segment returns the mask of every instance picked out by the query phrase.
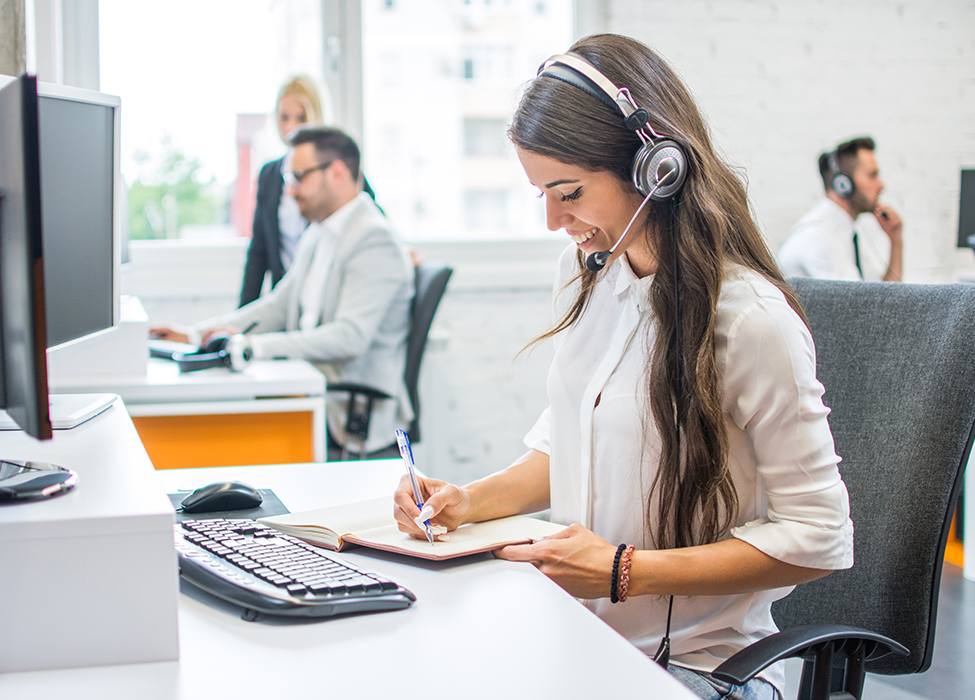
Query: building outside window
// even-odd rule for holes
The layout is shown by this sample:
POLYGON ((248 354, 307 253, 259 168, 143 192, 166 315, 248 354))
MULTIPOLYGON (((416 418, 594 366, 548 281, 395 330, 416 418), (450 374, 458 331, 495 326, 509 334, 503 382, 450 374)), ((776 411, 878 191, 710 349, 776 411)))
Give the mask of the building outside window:
POLYGON ((546 57, 565 50, 573 39, 573 3, 569 0, 538 3, 526 0, 418 0, 389 7, 377 0, 362 0, 363 126, 366 170, 386 210, 409 240, 446 239, 470 240, 547 237, 542 203, 534 197, 538 192, 528 182, 504 131, 523 88, 546 57))
POLYGON ((171 0, 164 4, 111 0, 99 0, 100 91, 121 96, 122 109, 122 172, 129 189, 129 225, 131 238, 211 238, 250 234, 255 178, 264 162, 280 157, 285 149, 270 118, 278 88, 287 76, 303 72, 322 82, 321 0, 205 0, 171 0))

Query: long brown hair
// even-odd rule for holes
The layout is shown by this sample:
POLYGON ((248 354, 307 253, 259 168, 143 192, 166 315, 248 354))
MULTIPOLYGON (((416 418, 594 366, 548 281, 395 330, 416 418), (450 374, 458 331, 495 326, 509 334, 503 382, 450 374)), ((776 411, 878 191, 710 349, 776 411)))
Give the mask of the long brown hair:
MULTIPOLYGON (((681 144, 686 155, 687 177, 679 195, 670 203, 649 204, 644 235, 657 260, 657 269, 648 293, 658 330, 650 348, 646 374, 648 406, 661 441, 659 469, 646 495, 647 532, 656 547, 676 547, 715 542, 737 519, 738 499, 730 474, 728 438, 723 416, 721 383, 716 364, 714 332, 717 302, 726 265, 734 262, 757 272, 780 289, 791 306, 806 321, 796 295, 784 281, 751 215, 744 183, 714 150, 709 131, 687 88, 666 62, 644 44, 624 36, 605 34, 582 38, 570 50, 584 57, 619 87, 628 87, 636 103, 650 113, 650 124, 657 133, 681 144)), ((589 170, 611 172, 629 191, 636 191, 630 180, 631 161, 642 142, 623 123, 622 114, 575 87, 543 75, 530 84, 520 102, 507 133, 517 148, 589 170)), ((579 254, 578 295, 563 318, 532 342, 543 340, 571 327, 584 313, 599 274, 586 269, 579 254)))

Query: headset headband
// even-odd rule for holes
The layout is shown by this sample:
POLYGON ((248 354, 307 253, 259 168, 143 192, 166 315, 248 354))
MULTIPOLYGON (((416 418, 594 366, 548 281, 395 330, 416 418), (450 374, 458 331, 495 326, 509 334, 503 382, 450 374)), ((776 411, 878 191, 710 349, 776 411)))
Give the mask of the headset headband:
POLYGON ((570 52, 552 56, 540 66, 536 77, 544 76, 560 80, 581 90, 622 114, 626 128, 637 135, 642 144, 635 153, 631 167, 631 181, 639 193, 656 201, 661 201, 671 198, 681 189, 687 173, 686 156, 679 144, 656 133, 649 123, 649 112, 637 104, 626 87, 618 87, 586 59, 578 54, 570 52), (665 161, 674 161, 665 166, 668 174, 664 177, 660 168, 665 161), (676 176, 670 175, 671 165, 676 165, 676 176))
POLYGON ((548 75, 572 84, 582 89, 612 108, 618 109, 623 115, 626 127, 637 134, 644 143, 660 137, 649 123, 649 114, 646 109, 638 106, 633 99, 628 88, 617 86, 587 60, 579 55, 571 52, 552 56, 541 65, 537 75, 548 75), (571 69, 575 74, 558 69, 560 65, 571 69), (649 134, 641 132, 644 128, 648 130, 649 134))
POLYGON ((828 153, 827 160, 827 165, 830 169, 834 175, 839 174, 843 174, 839 162, 838 152, 834 148, 834 150, 828 153))

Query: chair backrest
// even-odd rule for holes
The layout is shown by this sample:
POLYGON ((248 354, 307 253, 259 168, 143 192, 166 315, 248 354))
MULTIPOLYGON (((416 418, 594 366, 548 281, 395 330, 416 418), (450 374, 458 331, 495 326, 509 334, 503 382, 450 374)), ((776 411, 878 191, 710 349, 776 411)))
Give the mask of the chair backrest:
POLYGON ((411 324, 407 340, 405 382, 415 416, 407 432, 411 442, 420 442, 419 426, 420 408, 418 385, 420 369, 431 325, 453 270, 445 264, 429 262, 423 262, 415 267, 416 290, 411 317, 411 324))
POLYGON ((809 318, 817 355, 818 376, 825 388, 824 402, 831 410, 829 420, 841 462, 839 467, 850 494, 856 564, 851 568, 802 586, 772 607, 779 628, 819 622, 854 625, 887 635, 911 649, 908 657, 891 655, 867 664, 867 671, 889 675, 927 671, 931 661, 941 572, 951 515, 971 448, 975 418, 975 285, 916 285, 795 279, 789 280, 798 293, 809 318))

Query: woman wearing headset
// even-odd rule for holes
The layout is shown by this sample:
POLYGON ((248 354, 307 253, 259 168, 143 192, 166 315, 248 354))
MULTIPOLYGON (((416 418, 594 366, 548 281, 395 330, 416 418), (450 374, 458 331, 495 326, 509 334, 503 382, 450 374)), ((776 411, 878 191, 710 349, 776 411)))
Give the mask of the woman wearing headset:
MULTIPOLYGON (((815 367, 814 347, 797 299, 780 275, 751 216, 743 183, 716 154, 706 126, 686 87, 659 56, 633 39, 603 34, 578 41, 567 56, 552 57, 527 89, 508 130, 527 175, 546 202, 549 229, 564 229, 573 243, 560 260, 554 305, 556 324, 538 339, 553 338, 556 350, 548 380, 549 406, 525 439, 530 451, 507 469, 461 488, 434 479, 422 479, 424 513, 442 533, 466 523, 551 508, 551 520, 571 526, 552 538, 499 550, 501 558, 532 563, 648 654, 669 665, 669 670, 703 697, 774 698, 782 690, 783 671, 776 665, 741 688, 727 686, 707 673, 740 649, 775 631, 769 606, 794 586, 852 565, 852 526, 815 367)), ((395 514, 402 530, 423 537, 408 483, 395 493, 395 514)))

